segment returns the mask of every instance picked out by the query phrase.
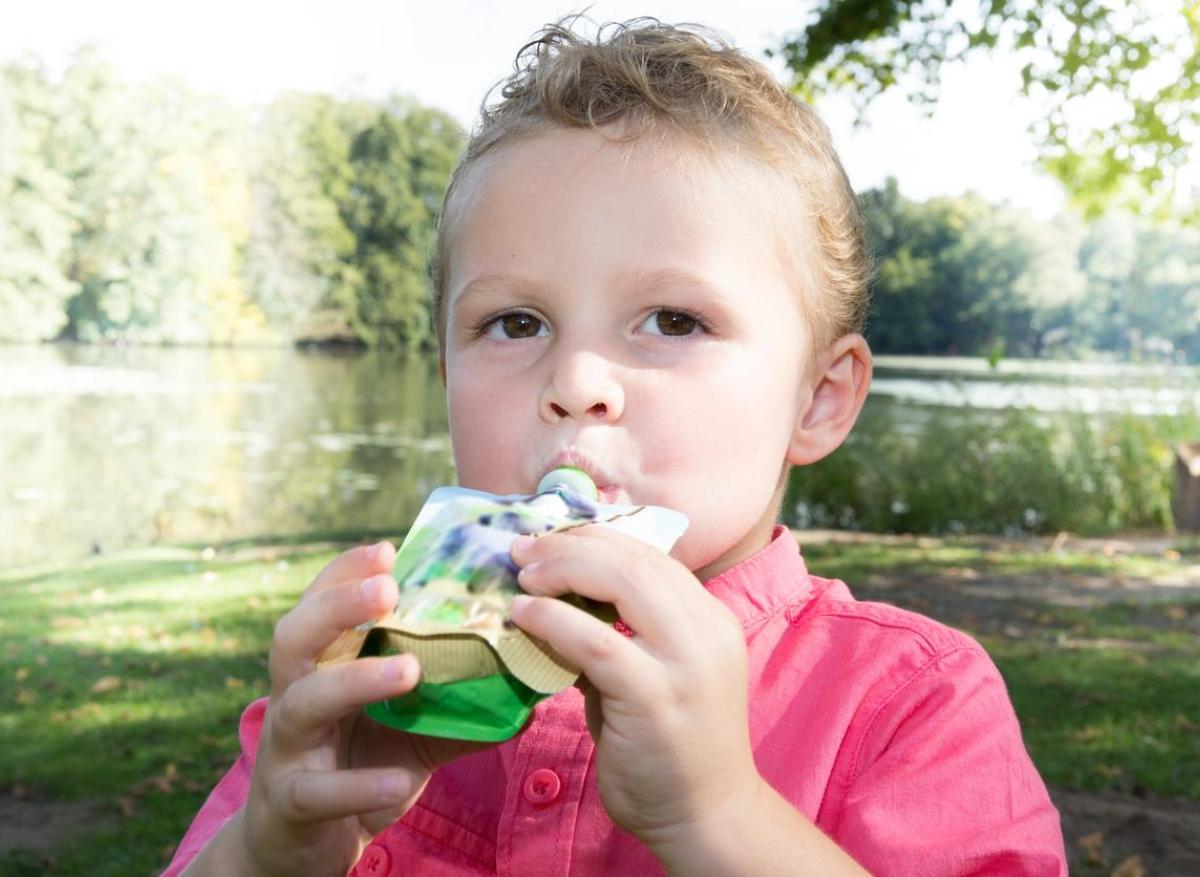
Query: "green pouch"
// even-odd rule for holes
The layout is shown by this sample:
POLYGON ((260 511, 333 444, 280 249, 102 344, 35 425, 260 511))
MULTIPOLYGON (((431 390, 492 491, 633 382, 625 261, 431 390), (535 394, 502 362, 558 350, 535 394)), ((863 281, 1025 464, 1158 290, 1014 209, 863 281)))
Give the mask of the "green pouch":
MULTIPOLYGON (((400 547, 393 573, 401 593, 393 613, 343 634, 321 657, 320 664, 363 657, 413 653, 421 665, 421 680, 412 692, 368 706, 367 715, 383 725, 423 735, 492 742, 508 739, 523 729, 536 703, 572 684, 581 671, 543 642, 525 634, 508 618, 508 604, 520 592, 509 550, 518 534, 542 534, 592 523, 622 530, 667 552, 688 525, 686 517, 671 510, 647 506, 600 505, 580 494, 577 485, 587 475, 572 469, 570 478, 535 496, 500 496, 459 488, 438 488, 429 498, 400 547)), ((565 598, 606 621, 616 620, 614 607, 576 598, 565 598)))

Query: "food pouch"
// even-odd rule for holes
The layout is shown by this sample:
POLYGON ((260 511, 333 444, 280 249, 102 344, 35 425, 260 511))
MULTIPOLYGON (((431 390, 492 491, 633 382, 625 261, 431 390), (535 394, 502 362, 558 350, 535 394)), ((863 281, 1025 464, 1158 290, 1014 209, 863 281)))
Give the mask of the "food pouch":
MULTIPOLYGON (((442 487, 432 492, 400 547, 393 574, 400 588, 397 606, 390 615, 346 632, 323 653, 321 664, 364 656, 414 653, 421 665, 421 679, 413 692, 366 707, 367 714, 382 724, 416 733, 470 740, 493 741, 508 739, 522 728, 536 702, 574 683, 581 671, 542 641, 527 635, 509 620, 509 602, 522 592, 517 583, 517 568, 509 554, 512 541, 520 534, 543 534, 595 523, 632 535, 666 552, 688 526, 685 515, 661 507, 597 504, 595 487, 585 473, 565 466, 548 474, 535 495, 500 496, 464 488, 442 487)), ((574 596, 564 598, 606 621, 616 620, 614 607, 574 596)))

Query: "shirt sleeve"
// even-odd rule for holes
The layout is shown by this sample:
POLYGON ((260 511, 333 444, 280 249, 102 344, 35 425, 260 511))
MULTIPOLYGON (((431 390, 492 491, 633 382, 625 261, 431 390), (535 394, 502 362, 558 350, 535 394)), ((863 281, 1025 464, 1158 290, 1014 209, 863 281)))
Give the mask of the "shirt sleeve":
POLYGON ((933 658, 899 686, 874 712, 859 743, 857 763, 852 772, 833 838, 876 877, 887 875, 1065 877, 1067 871, 1059 816, 1023 744, 1020 729, 1000 673, 979 645, 972 643, 933 658))
POLYGON ((176 850, 173 859, 160 877, 175 877, 183 871, 211 839, 244 804, 248 795, 257 747, 268 700, 264 697, 249 704, 242 714, 239 724, 240 755, 234 764, 218 783, 194 818, 187 832, 176 850))

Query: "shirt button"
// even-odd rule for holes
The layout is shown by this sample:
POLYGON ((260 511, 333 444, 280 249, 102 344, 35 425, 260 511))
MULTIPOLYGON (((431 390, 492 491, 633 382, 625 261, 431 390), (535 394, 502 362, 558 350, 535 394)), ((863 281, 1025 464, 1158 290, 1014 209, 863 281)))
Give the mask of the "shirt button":
POLYGON ((366 875, 370 877, 382 877, 390 873, 390 855, 385 847, 376 843, 372 843, 366 848, 359 862, 359 874, 366 875))
POLYGON ((557 773, 550 769, 542 768, 532 772, 526 779, 524 786, 524 794, 527 800, 534 805, 543 806, 553 803, 560 795, 562 788, 561 780, 557 773))

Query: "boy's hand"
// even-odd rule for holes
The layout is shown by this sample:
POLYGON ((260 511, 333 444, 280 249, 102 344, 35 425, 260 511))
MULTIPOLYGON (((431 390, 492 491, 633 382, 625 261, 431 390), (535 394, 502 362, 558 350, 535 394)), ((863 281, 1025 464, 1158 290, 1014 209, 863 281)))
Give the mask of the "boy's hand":
POLYGON ((567 532, 516 540, 511 557, 521 568, 519 583, 532 597, 518 597, 511 607, 513 620, 528 633, 541 639, 584 670, 588 725, 597 747, 597 783, 604 805, 615 822, 642 839, 653 850, 675 846, 705 825, 746 809, 764 786, 752 758, 748 729, 746 656, 743 632, 735 618, 680 562, 632 537, 592 525, 567 532), (623 621, 635 632, 632 638, 566 602, 550 598, 571 592, 615 605, 623 621))
POLYGON ((252 784, 242 818, 242 854, 256 874, 346 874, 372 835, 404 814, 420 794, 435 767, 485 745, 410 735, 380 726, 361 714, 361 706, 410 691, 418 682, 419 670, 414 657, 367 658, 316 668, 317 656, 344 631, 388 613, 397 602, 397 585, 389 574, 395 562, 395 549, 388 543, 353 549, 335 558, 313 581, 297 605, 277 623, 270 653, 270 704, 259 742, 252 784))

